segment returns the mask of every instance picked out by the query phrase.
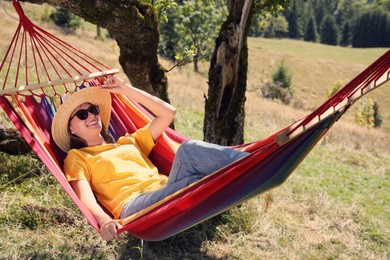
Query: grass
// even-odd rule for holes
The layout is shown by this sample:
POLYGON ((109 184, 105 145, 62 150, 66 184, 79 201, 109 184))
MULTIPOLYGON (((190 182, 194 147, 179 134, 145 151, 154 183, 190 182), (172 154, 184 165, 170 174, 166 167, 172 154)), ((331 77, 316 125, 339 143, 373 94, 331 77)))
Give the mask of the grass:
MULTIPOLYGON (((389 138, 390 113, 389 90, 388 84, 370 94, 378 102, 384 122, 382 129, 367 129, 356 125, 353 121, 353 110, 346 113, 327 134, 283 185, 235 208, 224 214, 161 242, 151 242, 141 241, 129 235, 124 235, 123 240, 109 243, 101 241, 98 234, 92 229, 57 182, 32 154, 25 157, 0 154, 0 246, 1 258, 10 259, 40 258, 157 259, 375 259, 389 259, 390 251, 390 205, 390 157, 389 138)), ((263 137, 304 116, 323 101, 323 96, 335 80, 342 80, 345 84, 382 53, 384 49, 354 49, 328 46, 289 40, 259 39, 250 38, 249 43, 249 71, 246 107, 245 138, 248 142, 263 137), (278 103, 263 99, 257 95, 258 86, 265 82, 282 60, 292 70, 295 95, 293 106, 284 106, 278 103)), ((193 74, 191 65, 168 72, 170 99, 179 110, 175 124, 178 132, 195 139, 202 139, 204 96, 207 91, 207 64, 201 64, 201 73, 193 74)), ((95 41, 89 25, 75 35, 60 35, 67 41, 75 43, 78 47, 113 67, 118 67, 118 50, 113 40, 95 41)), ((0 15, 0 24, 10 24, 3 27, 0 49, 3 50, 12 34, 15 21, 4 15, 0 15)), ((39 20, 41 8, 27 4, 25 8, 39 20)), ((1 114, 1 124, 9 127, 11 123, 1 114)), ((46 26, 57 35, 61 33, 47 24, 46 26)), ((169 62, 160 60, 168 68, 169 62)))
MULTIPOLYGON (((371 162, 356 165, 348 160, 356 161, 357 156, 367 157, 367 155, 343 150, 335 149, 320 145, 314 150, 284 185, 268 193, 268 198, 264 196, 253 201, 245 204, 243 208, 237 208, 230 214, 244 216, 250 216, 256 221, 248 232, 238 231, 227 226, 221 227, 222 240, 209 242, 210 250, 216 252, 215 257, 223 257, 227 250, 230 256, 240 259, 255 259, 259 257, 267 259, 370 259, 370 254, 374 255, 373 259, 384 259, 388 256, 389 236, 389 230, 387 226, 389 222, 388 193, 388 186, 389 163, 379 164, 376 163, 388 161, 387 155, 385 158, 368 156, 371 162), (267 200, 271 202, 267 209, 263 208, 267 200)), ((230 224, 228 224, 242 226, 242 223, 230 224)))
MULTIPOLYGON (((280 63, 283 62, 292 74, 293 87, 295 91, 293 103, 294 107, 305 110, 312 110, 319 106, 324 100, 325 94, 336 81, 346 84, 360 73, 377 58, 388 50, 384 48, 358 49, 337 47, 333 46, 309 43, 295 40, 282 40, 249 38, 249 64, 256 64, 256 66, 249 66, 248 85, 249 91, 255 91, 263 83, 269 80, 272 74, 280 63)), ((390 96, 390 88, 382 87, 366 96, 371 97, 378 102, 380 113, 384 119, 383 128, 390 132, 390 116, 389 101, 381 97, 390 96)), ((352 110, 356 109, 355 105, 352 110)))

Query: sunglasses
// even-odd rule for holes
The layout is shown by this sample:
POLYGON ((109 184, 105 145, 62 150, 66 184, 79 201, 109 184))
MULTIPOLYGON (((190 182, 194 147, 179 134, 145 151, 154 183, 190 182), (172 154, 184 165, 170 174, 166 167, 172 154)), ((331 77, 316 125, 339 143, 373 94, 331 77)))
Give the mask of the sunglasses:
POLYGON ((70 121, 75 117, 76 117, 81 120, 86 120, 88 118, 89 114, 90 113, 96 116, 100 114, 100 110, 98 106, 96 105, 92 105, 86 109, 82 109, 78 110, 75 114, 71 116, 69 121, 70 121))

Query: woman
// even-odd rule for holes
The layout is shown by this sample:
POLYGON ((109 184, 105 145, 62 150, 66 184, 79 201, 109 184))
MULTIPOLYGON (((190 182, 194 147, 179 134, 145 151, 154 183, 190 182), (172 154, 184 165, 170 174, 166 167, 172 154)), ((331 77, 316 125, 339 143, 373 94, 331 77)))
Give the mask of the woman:
POLYGON ((93 87, 78 91, 65 100, 58 110, 53 120, 52 127, 53 138, 58 147, 68 154, 64 162, 64 171, 67 179, 81 201, 97 220, 99 224, 101 237, 106 240, 119 239, 116 230, 122 226, 114 220, 129 216, 149 206, 217 170, 246 155, 247 153, 224 147, 199 141, 187 141, 180 146, 176 154, 169 177, 162 175, 147 157, 155 145, 158 139, 171 123, 176 113, 176 109, 169 104, 139 89, 133 87, 116 77, 111 77, 101 87, 93 87), (112 143, 107 133, 111 109, 111 99, 110 92, 125 95, 148 108, 155 116, 151 123, 131 134, 121 137, 116 143, 112 143), (112 216, 106 213, 100 205, 110 212, 112 216))

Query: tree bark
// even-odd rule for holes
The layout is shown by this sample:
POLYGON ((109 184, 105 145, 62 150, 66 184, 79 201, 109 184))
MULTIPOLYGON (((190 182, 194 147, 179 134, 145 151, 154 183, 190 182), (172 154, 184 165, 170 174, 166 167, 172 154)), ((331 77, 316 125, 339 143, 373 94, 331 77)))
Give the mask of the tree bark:
POLYGON ((25 140, 23 139, 18 131, 10 129, 5 129, 0 126, 0 151, 3 152, 13 155, 17 155, 29 153, 31 149, 25 140))
POLYGON ((216 45, 210 66, 209 75, 209 84, 208 95, 205 99, 204 138, 207 142, 217 143, 223 145, 234 145, 244 143, 244 129, 245 111, 244 107, 247 75, 247 58, 248 54, 247 43, 247 33, 253 7, 253 0, 236 0, 232 2, 229 12, 229 16, 222 26, 218 37, 216 40, 216 45))
POLYGON ((119 61, 125 74, 127 75, 131 84, 136 87, 144 90, 151 94, 169 102, 167 91, 168 84, 165 69, 158 63, 157 49, 159 38, 159 24, 157 15, 153 6, 140 1, 132 0, 126 1, 118 0, 22 0, 21 1, 40 4, 46 3, 55 6, 62 6, 78 16, 109 31, 114 35, 120 49, 120 54, 119 61))

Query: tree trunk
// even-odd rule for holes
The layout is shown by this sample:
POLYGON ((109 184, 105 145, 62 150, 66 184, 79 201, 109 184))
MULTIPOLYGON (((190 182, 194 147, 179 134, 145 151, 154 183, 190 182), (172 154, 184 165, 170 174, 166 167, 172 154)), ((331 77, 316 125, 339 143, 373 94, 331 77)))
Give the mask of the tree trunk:
POLYGON ((101 31, 101 27, 97 25, 96 28, 96 39, 100 39, 98 40, 102 39, 101 31))
POLYGON ((216 46, 211 63, 209 73, 209 84, 208 95, 205 99, 204 136, 205 141, 216 143, 223 145, 234 145, 243 143, 244 139, 244 129, 245 111, 244 107, 247 75, 247 58, 248 54, 247 45, 247 35, 251 14, 253 7, 253 0, 234 0, 231 4, 228 20, 223 24, 216 42, 216 46))
POLYGON ((194 72, 197 73, 199 72, 198 60, 198 56, 196 55, 195 54, 193 62, 194 66, 194 72))
POLYGON ((23 0, 26 2, 41 4, 46 3, 55 6, 61 6, 89 22, 106 29, 114 35, 120 49, 120 54, 119 61, 123 70, 128 77, 131 84, 136 87, 144 90, 168 102, 167 86, 168 86, 165 70, 158 62, 157 49, 159 38, 159 24, 157 15, 153 6, 139 1, 101 0, 23 0))
POLYGON ((13 155, 17 155, 29 153, 31 149, 27 143, 21 136, 18 131, 10 129, 5 129, 0 126, 0 151, 3 152, 13 155))

